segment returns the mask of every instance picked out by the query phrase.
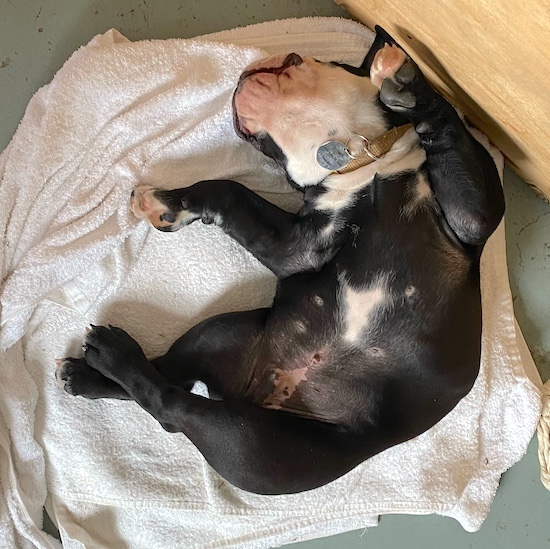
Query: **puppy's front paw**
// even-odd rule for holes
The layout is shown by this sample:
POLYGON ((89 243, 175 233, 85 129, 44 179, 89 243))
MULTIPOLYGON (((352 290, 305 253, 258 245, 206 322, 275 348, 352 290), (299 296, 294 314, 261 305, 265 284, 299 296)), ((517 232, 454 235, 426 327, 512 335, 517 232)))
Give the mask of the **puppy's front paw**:
POLYGON ((197 218, 193 214, 183 207, 182 203, 173 203, 169 198, 169 193, 170 192, 150 186, 137 186, 132 192, 130 200, 130 207, 135 216, 140 219, 147 219, 153 226, 159 230, 167 232, 175 231, 197 218))
POLYGON ((373 84, 379 89, 380 89, 384 80, 388 78, 392 78, 408 58, 404 51, 395 45, 384 44, 384 47, 379 50, 375 56, 370 71, 370 77, 373 84))
POLYGON ((417 100, 424 84, 420 70, 417 66, 398 46, 386 44, 383 48, 378 51, 373 61, 371 69, 371 80, 380 90, 380 100, 391 109, 397 111, 411 110, 417 106, 417 100), (421 88, 418 89, 419 79, 421 88))

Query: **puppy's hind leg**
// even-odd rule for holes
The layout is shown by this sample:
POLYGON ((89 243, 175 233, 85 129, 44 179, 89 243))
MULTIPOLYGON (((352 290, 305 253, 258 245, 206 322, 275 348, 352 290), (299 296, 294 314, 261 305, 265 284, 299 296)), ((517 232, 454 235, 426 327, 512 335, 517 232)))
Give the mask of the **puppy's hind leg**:
MULTIPOLYGON (((118 385, 168 431, 184 433, 200 451, 211 466, 232 484, 249 491, 266 494, 294 493, 318 487, 344 474, 362 461, 388 445, 376 427, 368 426, 358 431, 260 407, 242 398, 230 398, 226 400, 212 400, 195 395, 170 382, 149 363, 138 344, 123 330, 113 327, 94 327, 86 336, 85 360, 88 366, 118 385)), ((250 317, 262 318, 266 313, 251 311, 250 317)), ((201 328, 206 336, 212 327, 201 328)), ((222 318, 219 328, 228 320, 222 318)))
POLYGON ((245 392, 250 380, 256 350, 262 337, 268 312, 268 308, 249 311, 223 314, 208 319, 192 328, 174 343, 166 355, 153 360, 152 364, 170 383, 189 390, 197 380, 207 384, 211 398, 234 398, 242 396, 245 392))
POLYGON ((89 399, 107 398, 127 400, 131 398, 125 390, 120 387, 117 383, 107 378, 100 373, 89 366, 84 358, 71 358, 57 359, 55 376, 58 383, 68 394, 75 396, 82 396, 89 399))
POLYGON ((282 412, 265 409, 241 398, 232 398, 225 400, 211 400, 193 394, 168 382, 147 360, 136 342, 125 332, 117 328, 96 327, 86 335, 86 360, 89 365, 121 386, 137 403, 154 417, 167 431, 184 433, 200 451, 212 467, 231 483, 246 490, 266 494, 276 494, 298 492, 320 486, 342 475, 384 447, 384 442, 376 428, 369 426, 359 432, 282 412))
MULTIPOLYGON (((166 354, 150 361, 155 370, 170 383, 185 390, 191 390, 196 381, 201 381, 207 384, 210 396, 216 398, 234 398, 244 395, 249 380, 255 349, 262 336, 268 309, 260 309, 249 311, 223 314, 206 320, 195 326, 175 342, 166 354)), ((86 358, 65 358, 57 361, 56 376, 59 385, 69 394, 92 399, 102 398, 131 399, 127 392, 115 382, 88 365, 86 358)))

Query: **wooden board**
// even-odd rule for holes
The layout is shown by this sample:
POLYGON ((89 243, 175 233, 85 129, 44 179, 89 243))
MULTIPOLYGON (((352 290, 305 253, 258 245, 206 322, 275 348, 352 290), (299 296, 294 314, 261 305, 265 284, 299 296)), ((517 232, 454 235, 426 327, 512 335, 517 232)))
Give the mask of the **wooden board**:
POLYGON ((503 153, 516 172, 550 199, 550 0, 538 0, 530 2, 522 0, 361 0, 334 0, 360 21, 372 28, 376 23, 385 28, 409 53, 436 87, 455 105, 462 109, 471 123, 484 132, 503 153))

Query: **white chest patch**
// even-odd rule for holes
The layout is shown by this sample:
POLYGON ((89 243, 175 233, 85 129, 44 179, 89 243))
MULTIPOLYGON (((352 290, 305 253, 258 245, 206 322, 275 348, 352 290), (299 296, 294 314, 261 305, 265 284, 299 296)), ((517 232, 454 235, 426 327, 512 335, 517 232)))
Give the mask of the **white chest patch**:
POLYGON ((324 183, 327 191, 318 198, 316 204, 316 209, 324 211, 338 211, 352 205, 356 195, 359 190, 369 185, 372 181, 377 172, 374 162, 370 165, 350 173, 341 175, 332 175, 327 178, 324 183))
POLYGON ((407 218, 412 218, 417 211, 426 208, 433 206, 434 202, 433 197, 433 193, 429 184, 425 177, 419 173, 415 186, 407 203, 402 207, 402 214, 407 218))
POLYGON ((332 237, 334 233, 336 226, 334 222, 335 221, 331 221, 320 231, 319 235, 321 239, 326 240, 330 240, 332 237))
POLYGON ((343 339, 348 343, 352 344, 356 343, 361 339, 361 335, 368 329, 372 322, 375 313, 387 303, 388 303, 390 295, 384 284, 380 281, 369 288, 364 290, 355 290, 349 286, 345 286, 342 291, 342 303, 343 339))

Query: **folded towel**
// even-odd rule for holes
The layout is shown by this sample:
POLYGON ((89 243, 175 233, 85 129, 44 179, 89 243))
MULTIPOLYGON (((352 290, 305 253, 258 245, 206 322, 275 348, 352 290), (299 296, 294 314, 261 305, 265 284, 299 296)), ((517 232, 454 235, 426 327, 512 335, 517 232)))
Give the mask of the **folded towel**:
MULTIPOLYGON (((132 218, 128 200, 131 189, 140 182, 174 189, 205 178, 233 177, 284 208, 297 209, 301 198, 287 186, 279 168, 233 134, 230 106, 233 87, 244 66, 269 53, 289 51, 358 65, 372 40, 371 31, 349 20, 312 18, 268 23, 191 40, 130 42, 114 30, 98 37, 74 54, 49 84, 34 95, 16 135, 0 159, 0 224, 5 235, 0 292, 3 358, 0 374, 0 474, 2 490, 0 536, 21 547, 54 547, 56 542, 39 531, 41 506, 46 502, 60 529, 64 547, 251 547, 267 547, 373 525, 380 513, 436 513, 456 518, 469 532, 479 528, 488 511, 502 472, 522 457, 535 430, 540 411, 540 380, 514 317, 506 269, 503 225, 491 238, 482 257, 483 340, 481 372, 470 394, 445 418, 423 435, 379 454, 340 479, 315 491, 287 496, 260 496, 246 493, 222 481, 183 434, 168 434, 134 402, 85 400, 68 396, 55 385, 54 358, 78 353, 86 324, 118 324, 136 338, 150 357, 161 354, 188 328, 212 314, 269 305, 276 284, 273 275, 215 226, 194 224, 174 234, 163 234, 132 218)), ((502 155, 491 149, 501 172, 502 155)))

